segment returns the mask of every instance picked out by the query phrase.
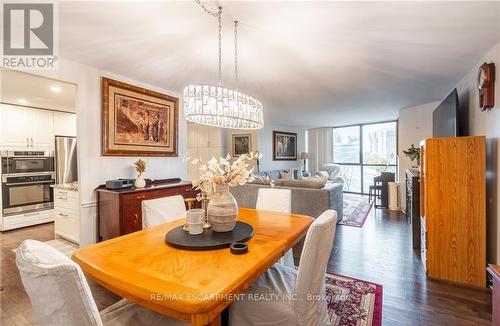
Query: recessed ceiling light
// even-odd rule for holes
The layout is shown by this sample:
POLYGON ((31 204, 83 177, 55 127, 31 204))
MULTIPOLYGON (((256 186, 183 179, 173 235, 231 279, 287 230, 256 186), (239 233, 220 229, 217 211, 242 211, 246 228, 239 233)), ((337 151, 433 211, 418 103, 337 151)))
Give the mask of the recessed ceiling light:
POLYGON ((17 102, 21 104, 27 104, 27 100, 25 99, 19 98, 21 99, 17 99, 17 102))
POLYGON ((50 90, 55 93, 60 93, 62 90, 60 86, 50 86, 50 90))

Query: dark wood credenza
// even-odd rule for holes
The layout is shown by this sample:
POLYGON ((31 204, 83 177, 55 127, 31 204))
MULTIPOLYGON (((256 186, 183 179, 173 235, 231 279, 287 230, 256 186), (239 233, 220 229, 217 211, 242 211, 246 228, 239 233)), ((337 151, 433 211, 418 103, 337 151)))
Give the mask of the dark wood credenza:
POLYGON ((97 194, 97 227, 98 241, 102 241, 130 233, 138 231, 142 229, 142 201, 152 199, 177 195, 181 195, 185 198, 196 198, 197 191, 192 188, 192 183, 188 181, 180 181, 180 179, 173 179, 174 181, 165 183, 149 185, 144 188, 133 188, 117 190, 111 190, 101 186, 96 190, 97 194))
POLYGON ((406 169, 406 215, 407 221, 410 227, 410 231, 412 235, 412 245, 414 249, 420 249, 421 245, 421 233, 420 210, 420 174, 418 169, 406 169))

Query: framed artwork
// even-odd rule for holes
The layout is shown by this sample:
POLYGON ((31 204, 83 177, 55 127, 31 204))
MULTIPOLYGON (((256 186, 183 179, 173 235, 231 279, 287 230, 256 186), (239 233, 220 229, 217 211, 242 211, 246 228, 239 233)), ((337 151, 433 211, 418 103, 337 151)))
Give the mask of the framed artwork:
POLYGON ((273 131, 273 160, 286 160, 290 161, 297 160, 297 134, 288 132, 273 131))
POLYGON ((233 134, 232 137, 232 155, 234 156, 238 156, 244 154, 250 153, 251 149, 251 135, 249 134, 233 134))
POLYGON ((102 156, 177 156, 179 100, 174 97, 103 77, 102 82, 102 156))

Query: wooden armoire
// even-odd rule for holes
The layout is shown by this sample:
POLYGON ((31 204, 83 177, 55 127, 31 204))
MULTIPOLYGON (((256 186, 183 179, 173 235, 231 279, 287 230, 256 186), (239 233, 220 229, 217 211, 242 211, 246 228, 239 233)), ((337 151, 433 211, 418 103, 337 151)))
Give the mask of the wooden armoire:
POLYGON ((485 176, 486 164, 485 137, 481 136, 467 137, 433 138, 422 141, 420 145, 420 174, 421 253, 428 277, 480 287, 486 287, 486 191, 485 176))

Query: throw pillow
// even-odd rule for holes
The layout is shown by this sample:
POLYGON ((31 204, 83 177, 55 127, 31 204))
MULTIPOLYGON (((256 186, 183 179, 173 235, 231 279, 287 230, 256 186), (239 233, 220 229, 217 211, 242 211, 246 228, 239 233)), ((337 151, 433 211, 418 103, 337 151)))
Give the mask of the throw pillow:
POLYGON ((329 178, 330 175, 329 174, 327 171, 322 171, 324 170, 320 171, 319 171, 314 174, 317 176, 329 178))
POLYGON ((286 180, 294 179, 293 174, 293 172, 283 170, 281 171, 280 172, 281 179, 288 179, 286 180))
POLYGON ((267 171, 267 176, 268 174, 269 178, 275 180, 280 178, 280 171, 276 170, 270 170, 272 171, 267 171))
POLYGON ((267 176, 266 172, 262 171, 261 172, 253 173, 256 175, 261 177, 266 178, 267 176))
POLYGON ((283 186, 288 187, 303 188, 320 189, 324 188, 325 184, 317 181, 308 181, 303 179, 301 180, 282 180, 283 184, 283 186))

